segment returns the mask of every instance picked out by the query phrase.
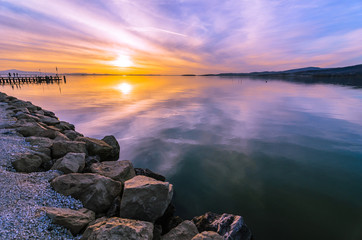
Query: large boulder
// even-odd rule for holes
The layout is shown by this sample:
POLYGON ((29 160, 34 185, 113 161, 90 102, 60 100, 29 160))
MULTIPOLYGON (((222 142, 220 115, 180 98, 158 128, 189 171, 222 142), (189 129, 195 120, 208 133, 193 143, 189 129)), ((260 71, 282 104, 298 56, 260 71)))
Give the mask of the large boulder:
POLYGON ((15 160, 12 162, 12 166, 14 167, 16 171, 21 172, 25 172, 27 173, 34 172, 38 171, 43 161, 41 157, 32 153, 22 153, 24 154, 19 154, 17 155, 15 160))
POLYGON ((250 229, 246 225, 244 221, 243 217, 237 215, 227 214, 226 213, 222 214, 217 214, 209 212, 199 217, 193 217, 193 221, 197 227, 199 232, 208 231, 214 231, 221 235, 224 239, 237 240, 248 240, 252 239, 252 235, 250 229))
POLYGON ((73 235, 76 235, 82 231, 90 222, 95 220, 95 213, 92 211, 85 208, 77 210, 74 210, 66 208, 43 207, 42 209, 45 211, 47 216, 52 219, 53 223, 63 226, 69 229, 73 235))
POLYGON ((106 219, 102 221, 96 221, 96 223, 92 224, 87 228, 82 237, 83 240, 98 240, 102 239, 106 240, 116 240, 120 239, 135 240, 153 240, 153 224, 149 222, 126 219, 115 217, 112 218, 106 219))
POLYGON ((83 135, 73 130, 65 130, 63 131, 64 135, 65 135, 71 140, 75 140, 77 137, 82 136, 83 136, 83 135))
POLYGON ((155 220, 162 216, 167 208, 172 199, 173 193, 173 186, 167 182, 162 182, 148 177, 142 176, 137 176, 125 182, 125 184, 121 202, 120 211, 120 217, 155 222, 155 220))
POLYGON ((40 119, 41 122, 47 124, 45 125, 49 125, 53 126, 60 123, 60 122, 57 117, 42 116, 40 119))
POLYGON ((86 146, 84 142, 74 141, 54 141, 54 142, 51 148, 52 150, 52 157, 57 159, 58 158, 62 157, 68 153, 70 152, 79 153, 87 153, 86 146))
POLYGON ((119 182, 103 176, 97 174, 87 173, 82 174, 78 173, 69 173, 71 174, 62 175, 52 180, 51 185, 56 191, 66 196, 70 195, 75 198, 80 200, 86 208, 90 209, 98 213, 105 213, 111 206, 114 199, 119 196, 122 190, 122 184, 119 182))
POLYGON ((33 137, 29 137, 25 138, 25 141, 29 142, 30 145, 32 150, 42 153, 50 157, 51 157, 51 147, 53 144, 53 140, 43 137, 37 137, 31 136, 33 137))
POLYGON ((204 232, 197 234, 194 238, 193 236, 192 240, 223 240, 223 236, 222 238, 218 233, 211 231, 204 231, 204 232))
POLYGON ((92 173, 97 173, 104 176, 114 179, 114 180, 124 182, 134 177, 135 176, 135 172, 133 166, 131 162, 127 160, 122 160, 124 161, 106 161, 92 164, 90 168, 92 173))
POLYGON ((63 157, 61 158, 56 161, 52 168, 52 170, 58 170, 63 172, 64 173, 73 173, 82 172, 85 165, 85 153, 68 153, 63 157))
POLYGON ((62 130, 63 131, 69 130, 73 130, 73 132, 75 128, 74 125, 64 121, 60 121, 59 123, 54 126, 62 130))
POLYGON ((199 233, 196 226, 195 225, 192 221, 186 220, 185 220, 176 227, 172 229, 166 234, 161 237, 161 240, 175 240, 173 239, 182 240, 190 240, 196 235, 199 233))
POLYGON ((108 144, 112 147, 111 155, 111 159, 114 160, 118 160, 119 158, 120 148, 119 144, 117 140, 113 135, 108 135, 110 136, 105 136, 102 140, 108 144))
POLYGON ((105 161, 118 160, 113 158, 112 157, 112 150, 113 150, 112 146, 101 140, 96 139, 87 137, 78 137, 77 136, 76 141, 84 142, 86 145, 87 150, 90 156, 91 155, 97 155, 100 157, 101 161, 105 161))

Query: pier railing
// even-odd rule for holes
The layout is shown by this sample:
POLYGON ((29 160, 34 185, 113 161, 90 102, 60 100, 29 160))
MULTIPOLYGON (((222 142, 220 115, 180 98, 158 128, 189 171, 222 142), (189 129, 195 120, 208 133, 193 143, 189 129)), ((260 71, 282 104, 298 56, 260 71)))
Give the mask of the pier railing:
POLYGON ((33 75, 26 75, 21 75, 12 76, 6 75, 0 75, 0 84, 25 84, 29 83, 38 84, 45 83, 49 84, 54 83, 59 83, 63 81, 66 82, 66 77, 61 75, 45 75, 41 76, 33 75))

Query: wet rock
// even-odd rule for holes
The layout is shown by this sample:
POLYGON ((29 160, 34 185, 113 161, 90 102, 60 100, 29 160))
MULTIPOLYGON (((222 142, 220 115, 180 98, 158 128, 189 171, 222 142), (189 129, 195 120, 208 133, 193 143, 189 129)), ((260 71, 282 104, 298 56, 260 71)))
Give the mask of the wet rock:
POLYGON ((152 171, 148 169, 139 168, 135 168, 135 171, 136 175, 141 175, 149 177, 159 181, 165 181, 166 179, 165 177, 159 174, 155 173, 152 171))
POLYGON ((116 239, 139 240, 153 240, 153 224, 149 222, 113 217, 103 221, 99 221, 96 223, 89 226, 84 233, 82 239, 85 240, 112 239, 116 240, 116 239))
POLYGON ((21 172, 25 172, 27 173, 34 172, 38 171, 43 161, 41 157, 33 154, 31 153, 22 153, 24 154, 19 154, 16 156, 16 160, 12 162, 12 166, 14 167, 16 171, 21 172))
POLYGON ((223 236, 222 238, 218 233, 211 231, 204 231, 204 232, 197 234, 194 238, 193 236, 192 240, 223 240, 223 236))
POLYGON ((241 216, 229 214, 223 213, 225 214, 217 214, 209 212, 201 216, 193 218, 193 222, 195 223, 197 227, 199 232, 208 231, 214 231, 221 235, 224 239, 241 240, 248 240, 252 239, 252 235, 250 229, 246 225, 243 218, 241 216))
POLYGON ((112 147, 111 156, 111 160, 118 160, 119 158, 120 148, 119 144, 117 140, 113 135, 108 135, 110 136, 105 136, 102 140, 108 144, 112 147))
POLYGON ((111 178, 114 180, 124 182, 134 177, 135 175, 134 169, 132 164, 130 161, 126 160, 121 160, 123 161, 106 161, 92 164, 90 168, 92 173, 97 173, 104 176, 111 178))
POLYGON ((199 233, 196 226, 195 225, 192 221, 186 220, 185 220, 166 234, 161 237, 162 240, 172 240, 176 239, 181 240, 190 240, 196 235, 199 233))
POLYGON ((51 148, 52 150, 52 157, 54 158, 58 158, 62 157, 68 153, 70 152, 79 153, 86 153, 86 146, 84 142, 70 141, 54 141, 54 142, 51 148))
POLYGON ((85 142, 87 150, 90 156, 91 155, 97 155, 100 157, 101 161, 108 161, 112 160, 112 147, 104 141, 92 138, 86 137, 78 137, 77 136, 76 141, 85 142))
POLYGON ((173 186, 167 182, 163 182, 144 176, 137 176, 125 182, 125 184, 121 202, 120 212, 120 216, 126 218, 155 222, 155 220, 162 216, 170 203, 173 195, 173 186))
POLYGON ((45 208, 42 208, 46 213, 47 216, 52 219, 53 223, 63 226, 69 229, 73 235, 76 235, 82 231, 91 221, 95 220, 95 213, 92 211, 85 208, 77 210, 74 210, 66 208, 65 208, 43 207, 45 208))
POLYGON ((109 178, 97 174, 87 173, 82 174, 76 173, 72 173, 70 174, 62 175, 52 180, 51 185, 56 191, 66 196, 70 195, 75 198, 80 200, 86 208, 90 209, 97 213, 105 213, 111 206, 114 199, 119 196, 122 190, 122 184, 109 178))
POLYGON ((57 170, 61 171, 66 174, 69 173, 73 173, 82 172, 85 165, 85 153, 67 153, 65 156, 57 160, 51 169, 53 170, 57 170))

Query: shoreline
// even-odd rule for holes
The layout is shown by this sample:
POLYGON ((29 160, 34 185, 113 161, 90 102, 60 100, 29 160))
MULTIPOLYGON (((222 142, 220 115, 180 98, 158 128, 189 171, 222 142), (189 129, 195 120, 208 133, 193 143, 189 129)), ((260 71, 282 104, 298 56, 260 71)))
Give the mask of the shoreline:
MULTIPOLYGON (((102 140, 85 137, 80 133, 76 131, 74 125, 59 120, 53 112, 45 110, 40 107, 7 95, 0 92, 0 109, 5 117, 0 119, 0 134, 16 139, 23 144, 24 151, 19 150, 0 166, 0 178, 6 174, 18 174, 14 170, 31 179, 36 179, 35 175, 50 174, 42 184, 47 184, 47 190, 54 192, 61 198, 67 198, 71 204, 69 206, 43 203, 36 206, 32 211, 47 220, 56 227, 55 223, 66 227, 70 232, 61 227, 62 238, 68 239, 96 239, 106 236, 125 234, 131 239, 176 239, 186 234, 188 239, 201 239, 205 237, 212 239, 252 239, 252 235, 243 218, 237 215, 208 213, 185 221, 178 216, 174 216, 175 208, 172 204, 172 199, 174 190, 172 183, 168 183, 164 177, 147 169, 134 168, 132 162, 125 160, 121 160, 118 143, 114 136, 105 136, 102 140)), ((54 240, 57 236, 53 232, 42 229, 42 234, 49 234, 54 240)), ((35 180, 33 188, 39 183, 35 180)), ((24 207, 28 205, 25 200, 24 207)), ((40 219, 34 218, 34 222, 40 219)))

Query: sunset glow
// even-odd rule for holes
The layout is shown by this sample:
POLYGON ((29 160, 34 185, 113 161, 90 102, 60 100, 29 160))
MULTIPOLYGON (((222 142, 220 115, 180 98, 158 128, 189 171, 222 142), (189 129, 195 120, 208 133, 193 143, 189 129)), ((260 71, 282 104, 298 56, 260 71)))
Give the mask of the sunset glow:
POLYGON ((81 1, 59 0, 48 1, 40 0, 1 0, 0 8, 0 70, 13 69, 32 71, 39 69, 50 72, 57 66, 62 73, 76 72, 89 73, 148 74, 167 74, 237 72, 246 72, 270 70, 283 70, 308 66, 331 67, 344 66, 362 63, 362 23, 361 19, 362 5, 359 0, 343 1, 320 0, 316 1, 270 1, 266 0, 250 1, 243 0, 219 1, 192 1, 188 0, 166 1, 81 1))

